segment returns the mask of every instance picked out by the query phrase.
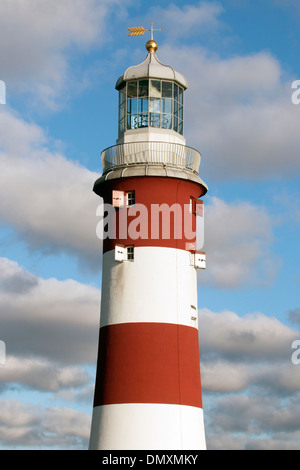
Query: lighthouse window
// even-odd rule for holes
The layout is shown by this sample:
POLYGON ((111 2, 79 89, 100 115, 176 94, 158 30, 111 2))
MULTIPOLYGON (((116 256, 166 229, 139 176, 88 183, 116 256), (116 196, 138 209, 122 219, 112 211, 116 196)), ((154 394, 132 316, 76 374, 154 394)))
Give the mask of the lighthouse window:
POLYGON ((128 82, 127 90, 127 94, 128 98, 136 98, 137 96, 137 81, 130 81, 132 82, 128 82))
POLYGON ((183 88, 171 81, 166 81, 150 79, 128 81, 120 90, 119 99, 119 135, 121 135, 127 130, 148 127, 167 129, 173 130, 183 135, 183 88))
POLYGON ((127 193, 127 206, 131 206, 135 204, 135 191, 132 191, 127 193))
POLYGON ((128 246, 127 249, 127 260, 133 261, 134 259, 134 246, 128 246))
POLYGON ((160 98, 161 96, 161 81, 157 80, 151 80, 150 83, 150 96, 152 97, 156 97, 160 98))
POLYGON ((154 127, 158 128, 161 127, 160 124, 160 113, 150 113, 150 127, 154 127))
POLYGON ((144 112, 148 112, 148 99, 142 98, 140 98, 138 102, 139 110, 139 112, 144 113, 144 112))
POLYGON ((149 91, 149 81, 147 80, 140 80, 139 83, 139 97, 148 97, 149 94, 148 89, 149 91))
POLYGON ((128 115, 129 114, 136 114, 137 112, 137 99, 135 98, 133 99, 128 99, 127 108, 128 115))
POLYGON ((172 82, 162 82, 162 97, 167 98, 172 98, 172 82))
POLYGON ((179 88, 179 101, 182 106, 183 106, 183 90, 180 86, 179 88))
POLYGON ((168 129, 172 129, 172 115, 170 114, 161 114, 161 128, 168 129))
POLYGON ((167 98, 163 98, 161 101, 162 101, 161 105, 162 103, 161 109, 162 113, 165 113, 172 114, 172 99, 167 98))
POLYGON ((126 100, 126 88, 125 86, 120 90, 119 97, 119 134, 121 134, 126 130, 125 127, 125 120, 126 100))

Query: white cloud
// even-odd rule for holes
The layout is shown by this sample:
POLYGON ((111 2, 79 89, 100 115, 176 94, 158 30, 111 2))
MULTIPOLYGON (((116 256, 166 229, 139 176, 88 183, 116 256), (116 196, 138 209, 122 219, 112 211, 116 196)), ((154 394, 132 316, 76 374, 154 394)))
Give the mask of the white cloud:
POLYGON ((296 332, 275 318, 266 316, 261 313, 255 313, 240 317, 234 312, 227 311, 220 313, 214 313, 207 309, 201 309, 199 313, 200 348, 205 357, 209 358, 210 356, 233 361, 234 362, 245 361, 248 363, 259 361, 286 360, 287 364, 291 364, 291 346, 292 342, 295 338, 296 332))
POLYGON ((0 437, 2 444, 6 448, 31 448, 36 449, 43 448, 78 449, 87 450, 91 419, 89 414, 63 407, 51 407, 44 409, 39 405, 34 405, 14 400, 9 400, 5 399, 0 401, 1 410, 0 423, 0 437))
POLYGON ((255 182, 263 179, 292 177, 299 169, 298 151, 300 143, 298 128, 299 108, 291 103, 291 81, 286 77, 279 61, 269 53, 261 52, 247 56, 238 56, 231 58, 223 58, 198 47, 179 46, 175 48, 163 45, 158 56, 166 57, 168 62, 177 70, 184 73, 189 83, 189 88, 186 92, 185 109, 185 124, 187 143, 199 149, 203 156, 202 175, 205 181, 205 173, 212 181, 229 181, 233 179, 244 179, 255 182))
POLYGON ((240 396, 234 395, 220 398, 216 400, 213 415, 213 421, 212 432, 208 438, 210 448, 226 449, 231 448, 243 450, 259 449, 272 450, 299 450, 299 429, 300 425, 299 418, 299 395, 285 403, 280 402, 275 398, 263 396, 240 396))
POLYGON ((98 221, 96 217, 96 209, 101 199, 92 192, 94 182, 99 175, 88 170, 77 163, 69 161, 62 155, 54 150, 50 150, 50 143, 41 128, 34 124, 26 122, 6 109, 0 111, 0 196, 1 200, 0 213, 1 222, 11 226, 28 245, 32 249, 52 253, 66 252, 92 266, 99 267, 99 258, 96 254, 101 252, 101 242, 96 236, 96 226, 98 221))
POLYGON ((98 47, 104 43, 106 30, 107 18, 116 6, 120 4, 119 0, 46 0, 32 0, 28 1, 18 0, 3 0, 0 4, 0 28, 1 32, 0 51, 0 58, 2 78, 6 81, 10 94, 12 89, 24 92, 31 92, 35 100, 39 98, 49 107, 55 109, 62 98, 62 92, 66 93, 72 81, 69 68, 70 52, 73 48, 85 51, 97 44, 98 47))
POLYGON ((27 272, 16 263, 0 257, 1 274, 0 285, 1 339, 6 342, 7 366, 5 376, 9 382, 27 381, 42 389, 52 387, 59 389, 65 383, 72 383, 73 378, 82 380, 86 375, 81 376, 82 371, 70 368, 63 369, 58 365, 53 366, 52 373, 48 372, 48 378, 42 374, 35 375, 34 368, 43 370, 51 369, 51 365, 48 361, 58 364, 65 364, 78 365, 88 363, 95 364, 96 360, 100 309, 100 292, 97 288, 71 280, 59 281, 53 278, 49 279, 44 279, 34 276, 27 272), (23 359, 28 375, 23 375, 21 364, 23 359), (40 359, 35 363, 31 357, 40 359))
MULTIPOLYGON (((215 313, 203 308, 199 313, 200 355, 205 417, 210 448, 229 448, 266 447, 271 446, 272 436, 276 437, 277 447, 284 441, 286 446, 297 446, 289 434, 299 432, 300 422, 292 413, 292 400, 300 391, 300 369, 291 363, 291 344, 298 333, 275 318, 256 313, 240 317, 234 312, 227 311, 215 313), (267 395, 278 410, 285 401, 285 416, 279 413, 270 419, 263 397, 267 395), (264 435, 265 441, 250 439, 253 432, 264 435), (241 399, 246 394, 248 398, 247 410, 243 410, 241 399), (227 440, 218 436, 220 432, 227 435, 227 440), (240 438, 235 440, 235 432, 240 432, 240 438)), ((82 367, 87 362, 96 363, 99 317, 100 294, 98 289, 72 281, 58 281, 54 279, 41 279, 27 272, 14 262, 1 258, 0 263, 0 289, 1 333, 7 344, 7 364, 2 367, 0 388, 3 392, 13 385, 28 389, 52 392, 55 399, 72 400, 72 404, 81 398, 92 400, 92 388, 89 375, 82 367)), ((0 436, 6 445, 43 446, 54 446, 59 444, 60 448, 70 448, 84 447, 88 440, 90 416, 78 413, 74 410, 57 408, 48 410, 16 403, 13 409, 11 401, 2 401, 5 411, 0 418, 0 436), (16 420, 7 424, 8 417, 20 407, 20 414, 16 420)))
POLYGON ((263 207, 253 205, 247 202, 227 203, 213 196, 206 205, 205 216, 205 248, 207 255, 207 268, 201 279, 201 283, 209 283, 220 288, 234 288, 246 285, 249 286, 266 284, 272 281, 278 267, 272 258, 270 250, 273 236, 272 231, 274 222, 263 207))
POLYGON ((300 368, 291 363, 291 343, 299 333, 278 320, 261 314, 251 314, 241 317, 232 312, 214 313, 206 309, 199 311, 200 358, 201 364, 201 375, 207 443, 209 449, 266 449, 299 449, 300 422, 298 406, 300 393, 300 368))
POLYGON ((65 389, 82 387, 88 384, 91 379, 90 375, 82 368, 78 366, 62 366, 48 360, 31 357, 15 357, 10 355, 7 358, 5 366, 2 366, 0 380, 0 389, 4 390, 17 385, 27 388, 36 390, 56 392, 65 389))

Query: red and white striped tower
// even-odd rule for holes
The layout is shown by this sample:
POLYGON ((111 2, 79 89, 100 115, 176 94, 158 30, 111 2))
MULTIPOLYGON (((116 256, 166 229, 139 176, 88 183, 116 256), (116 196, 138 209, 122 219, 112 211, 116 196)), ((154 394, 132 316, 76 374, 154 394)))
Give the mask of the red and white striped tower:
POLYGON ((187 86, 186 79, 170 67, 159 62, 156 55, 157 43, 151 39, 146 45, 148 52, 146 59, 139 65, 128 68, 115 84, 119 94, 119 135, 117 145, 102 151, 103 175, 95 182, 94 191, 103 198, 104 204, 114 206, 107 238, 103 237, 103 266, 99 348, 90 443, 90 449, 112 450, 117 449, 206 449, 201 391, 197 309, 197 267, 203 267, 203 256, 197 254, 195 240, 187 229, 187 219, 195 232, 197 212, 202 206, 198 199, 207 192, 207 187, 197 174, 201 157, 199 152, 186 146, 183 134, 183 96, 187 86))

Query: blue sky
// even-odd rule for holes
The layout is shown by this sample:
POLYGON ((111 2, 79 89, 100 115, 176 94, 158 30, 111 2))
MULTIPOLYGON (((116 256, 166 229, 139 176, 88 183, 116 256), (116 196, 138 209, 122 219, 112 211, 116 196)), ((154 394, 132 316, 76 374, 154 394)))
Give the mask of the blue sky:
POLYGON ((292 81, 300 79, 299 50, 300 7, 298 0, 243 0, 150 2, 125 0, 3 0, 0 5, 0 79, 6 82, 6 105, 0 105, 0 339, 6 342, 6 364, 0 367, 0 449, 87 449, 92 408, 101 290, 101 245, 96 236, 96 211, 99 201, 92 191, 93 183, 101 173, 100 151, 115 144, 117 136, 117 93, 114 87, 119 76, 130 66, 140 63, 146 56, 145 37, 128 38, 128 26, 157 27, 158 59, 185 75, 189 85, 185 95, 185 136, 188 144, 202 152, 200 175, 210 188, 205 200, 207 269, 198 274, 199 329, 204 409, 208 449, 300 449, 300 367, 291 363, 291 342, 300 338, 299 271, 299 252, 300 192, 299 188, 300 106, 292 104, 292 81))

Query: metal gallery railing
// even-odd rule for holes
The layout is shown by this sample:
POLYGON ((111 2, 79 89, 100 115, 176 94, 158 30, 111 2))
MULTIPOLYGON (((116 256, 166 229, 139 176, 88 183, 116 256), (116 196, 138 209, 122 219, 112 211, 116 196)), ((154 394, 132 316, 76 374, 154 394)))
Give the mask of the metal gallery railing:
POLYGON ((201 154, 196 150, 181 144, 165 142, 142 141, 142 142, 124 143, 110 147, 101 152, 101 156, 102 164, 104 173, 119 166, 135 165, 140 164, 154 164, 180 167, 194 172, 198 174, 201 158, 201 154))

